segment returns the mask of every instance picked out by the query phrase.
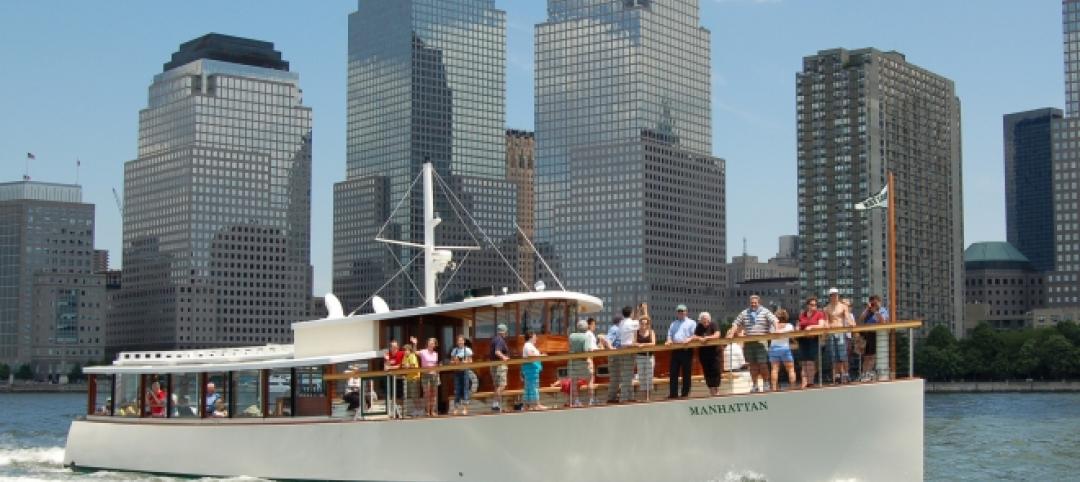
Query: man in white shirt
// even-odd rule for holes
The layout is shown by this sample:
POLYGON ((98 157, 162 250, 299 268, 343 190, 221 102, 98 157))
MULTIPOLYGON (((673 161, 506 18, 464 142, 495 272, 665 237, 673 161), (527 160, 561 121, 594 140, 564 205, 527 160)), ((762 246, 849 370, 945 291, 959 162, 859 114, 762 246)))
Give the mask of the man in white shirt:
MULTIPOLYGON (((633 401, 633 379, 635 368, 635 364, 633 359, 633 355, 618 355, 613 362, 619 364, 618 377, 618 387, 621 401, 626 402, 633 401)), ((618 325, 619 348, 626 348, 636 346, 636 333, 640 327, 639 321, 632 318, 633 309, 627 306, 622 309, 623 318, 618 325)))

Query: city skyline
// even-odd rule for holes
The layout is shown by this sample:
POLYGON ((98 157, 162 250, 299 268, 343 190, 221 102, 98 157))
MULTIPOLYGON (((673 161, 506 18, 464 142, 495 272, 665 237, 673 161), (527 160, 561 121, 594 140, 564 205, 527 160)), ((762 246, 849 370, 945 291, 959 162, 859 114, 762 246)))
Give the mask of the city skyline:
MULTIPOLYGON (((966 243, 1005 238, 1001 121, 1002 114, 1044 107, 1064 108, 1059 2, 992 2, 972 10, 963 3, 904 2, 903 6, 876 2, 838 2, 825 9, 812 2, 789 1, 761 3, 748 0, 702 1, 702 25, 712 31, 713 153, 728 159, 728 253, 741 254, 741 238, 750 238, 750 253, 766 258, 773 254, 777 235, 796 233, 794 104, 791 93, 802 56, 821 49, 873 47, 904 52, 909 60, 954 80, 963 104, 966 243), (760 182, 778 186, 764 201, 747 202, 760 182), (787 31, 783 39, 768 38, 761 29, 787 31), (830 21, 844 24, 844 29, 813 29, 830 21), (855 22, 868 16, 890 18, 890 22, 855 22), (997 36, 1004 26, 1023 34, 997 36)), ((27 151, 37 155, 29 172, 34 180, 69 183, 75 181, 75 161, 81 159, 85 200, 99 206, 97 247, 113 251, 112 267, 119 267, 120 224, 110 188, 121 188, 123 162, 135 158, 137 110, 144 104, 151 73, 179 42, 211 32, 271 40, 288 55, 295 68, 304 75, 305 101, 315 112, 312 247, 316 294, 330 289, 331 184, 340 180, 345 163, 345 82, 346 18, 357 4, 353 0, 309 4, 287 16, 277 13, 292 2, 242 2, 214 8, 221 14, 205 20, 196 8, 166 25, 151 21, 159 12, 154 7, 133 2, 98 5, 66 5, 59 13, 45 5, 0 5, 0 33, 7 41, 1 49, 16 75, 2 80, 5 91, 21 93, 9 101, 10 113, 0 123, 7 135, 0 138, 1 180, 19 180, 27 151), (109 72, 74 84, 62 73, 90 69, 109 72), (320 26, 292 33, 296 24, 320 26)), ((496 0, 496 7, 507 11, 508 55, 507 128, 533 129, 532 65, 533 26, 545 18, 544 2, 515 3, 496 0)))

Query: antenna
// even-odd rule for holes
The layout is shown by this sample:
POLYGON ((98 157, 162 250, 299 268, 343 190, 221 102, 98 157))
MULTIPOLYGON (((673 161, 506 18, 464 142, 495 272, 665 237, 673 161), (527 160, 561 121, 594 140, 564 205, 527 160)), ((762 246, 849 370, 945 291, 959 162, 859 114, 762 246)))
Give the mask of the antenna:
POLYGON ((114 197, 115 202, 120 213, 123 218, 123 216, 124 212, 123 205, 122 201, 115 188, 112 188, 112 193, 114 197))
POLYGON ((747 242, 747 240, 744 236, 743 239, 743 255, 744 257, 748 255, 747 242))

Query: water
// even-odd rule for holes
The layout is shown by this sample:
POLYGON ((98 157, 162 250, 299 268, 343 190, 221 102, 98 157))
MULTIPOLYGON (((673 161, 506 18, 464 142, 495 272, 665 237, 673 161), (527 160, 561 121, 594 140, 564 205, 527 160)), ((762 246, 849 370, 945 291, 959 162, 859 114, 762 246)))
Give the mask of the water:
MULTIPOLYGON (((1080 394, 950 394, 926 396, 925 437, 925 476, 929 480, 1076 480, 1080 461, 1080 394)), ((89 474, 74 473, 62 467, 64 441, 70 421, 85 410, 85 396, 81 394, 0 394, 0 480, 59 480, 86 479, 102 481, 136 480, 147 481, 191 480, 128 473, 100 472, 89 474)), ((755 474, 727 474, 717 480, 755 480, 761 478, 755 474)))

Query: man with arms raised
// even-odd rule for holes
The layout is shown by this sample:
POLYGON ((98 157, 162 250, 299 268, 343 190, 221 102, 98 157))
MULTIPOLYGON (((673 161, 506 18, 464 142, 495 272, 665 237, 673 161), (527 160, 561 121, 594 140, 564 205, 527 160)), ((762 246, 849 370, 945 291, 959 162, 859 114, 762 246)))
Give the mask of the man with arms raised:
MULTIPOLYGON (((727 334, 726 338, 732 338, 738 333, 744 336, 766 335, 770 333, 770 327, 778 321, 775 315, 768 309, 760 305, 760 296, 752 295, 749 300, 749 307, 737 316, 727 334)), ((745 342, 743 348, 743 354, 749 366, 753 384, 752 392, 762 392, 764 381, 769 375, 769 367, 767 350, 763 342, 745 342)))
MULTIPOLYGON (((826 350, 832 361, 832 377, 834 383, 848 383, 848 372, 846 335, 841 332, 828 335, 826 350)), ((828 291, 829 301, 824 310, 827 318, 828 328, 842 328, 848 326, 851 315, 849 306, 841 301, 838 289, 834 287, 828 291)))

